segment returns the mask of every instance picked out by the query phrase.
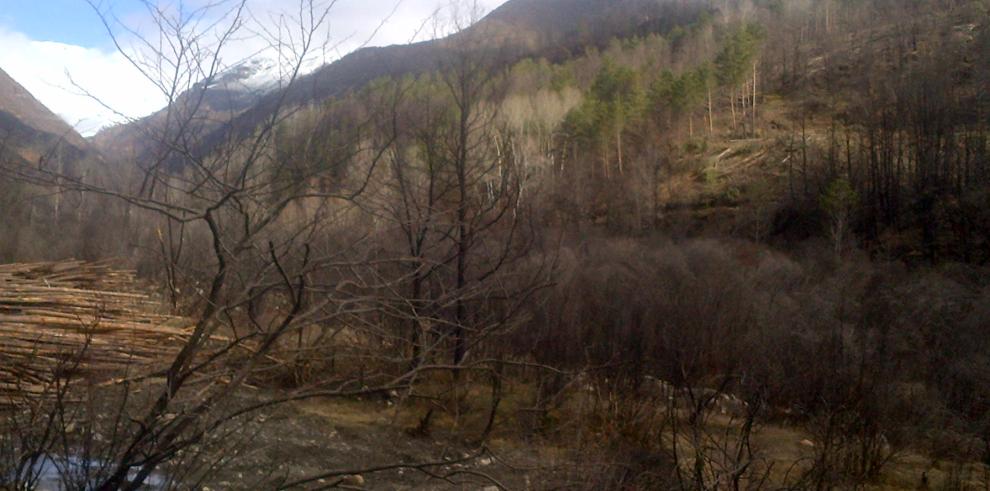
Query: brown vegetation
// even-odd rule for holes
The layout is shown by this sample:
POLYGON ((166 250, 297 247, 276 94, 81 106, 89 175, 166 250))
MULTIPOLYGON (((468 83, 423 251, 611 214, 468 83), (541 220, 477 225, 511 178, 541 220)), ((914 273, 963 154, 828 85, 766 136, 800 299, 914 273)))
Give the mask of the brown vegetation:
MULTIPOLYGON (((0 330, 20 335, 55 323, 53 311, 88 314, 66 356, 28 356, 34 374, 48 371, 55 396, 10 413, 11 438, 0 438, 0 483, 37 484, 39 462, 80 457, 94 463, 71 481, 93 489, 137 489, 166 475, 169 487, 184 488, 230 477, 241 450, 293 447, 302 462, 234 485, 283 489, 408 483, 407 471, 436 486, 602 489, 842 489, 985 486, 990 455, 987 241, 988 74, 979 62, 990 38, 985 1, 751 1, 662 2, 662 18, 638 15, 652 2, 630 1, 599 30, 578 28, 525 1, 513 2, 482 23, 454 20, 455 35, 413 47, 361 53, 305 78, 299 70, 334 6, 306 0, 294 27, 303 38, 269 40, 292 53, 288 80, 247 111, 213 111, 207 103, 210 82, 223 77, 222 45, 243 29, 243 1, 225 4, 218 47, 183 42, 203 33, 159 10, 163 39, 189 51, 155 53, 157 60, 206 81, 159 80, 177 98, 149 123, 127 127, 129 139, 142 134, 137 162, 113 162, 117 173, 82 162, 28 162, 7 152, 0 163, 7 213, 19 234, 0 241, 5 259, 29 260, 33 244, 57 233, 71 237, 48 255, 123 256, 192 327, 187 331, 133 305, 132 294, 90 292, 125 288, 109 270, 77 264, 0 267, 0 330), (168 358, 153 377, 94 386, 81 384, 58 364, 107 357, 115 345, 100 333, 168 358), (404 443, 416 454, 379 453, 390 461, 314 460, 322 447, 341 454, 338 435, 303 443, 306 431, 261 422, 274 413, 345 429, 362 445, 404 443), (386 66, 348 75, 347 68, 412 52, 430 52, 425 67, 386 66), (505 22, 544 25, 548 32, 505 43, 505 22), (430 443, 457 448, 459 455, 434 455, 430 443), (253 446, 242 429, 255 425, 263 444, 253 446), (314 79, 330 92, 308 93, 314 79), (160 339, 182 339, 174 352, 160 339), (137 343, 134 330, 154 331, 137 343)), ((575 18, 605 15, 580 0, 575 18)), ((19 373, 13 383, 37 383, 40 376, 19 373)))

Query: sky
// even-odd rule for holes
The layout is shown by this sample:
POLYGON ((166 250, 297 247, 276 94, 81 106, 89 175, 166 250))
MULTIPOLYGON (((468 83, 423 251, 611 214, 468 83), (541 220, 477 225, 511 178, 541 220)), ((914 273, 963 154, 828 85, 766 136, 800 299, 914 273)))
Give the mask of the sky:
MULTIPOLYGON (((187 19, 197 8, 214 0, 0 0, 0 67, 49 108, 87 137, 103 127, 148 115, 163 107, 167 99, 160 89, 131 64, 117 48, 97 12, 102 12, 128 55, 142 52, 129 30, 148 38, 155 30, 145 3, 149 2, 175 15, 181 5, 187 19)), ((331 61, 363 45, 381 46, 431 38, 434 30, 428 19, 451 4, 451 0, 336 0, 332 7, 323 39, 329 48, 314 52, 307 66, 313 67, 331 61)), ((262 33, 274 31, 279 19, 297 17, 299 0, 247 0, 249 10, 244 27, 224 52, 224 61, 231 64, 257 53, 267 46, 262 33)), ((222 16, 217 8, 198 17, 203 25, 210 25, 222 16)), ((478 0, 480 11, 487 12, 497 7, 506 0, 478 0)))

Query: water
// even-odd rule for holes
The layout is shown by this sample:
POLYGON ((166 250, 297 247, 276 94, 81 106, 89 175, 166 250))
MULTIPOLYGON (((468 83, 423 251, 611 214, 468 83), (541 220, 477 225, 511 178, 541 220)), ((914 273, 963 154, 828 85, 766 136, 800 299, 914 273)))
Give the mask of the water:
MULTIPOLYGON (((77 491, 77 486, 66 487, 65 481, 74 484, 76 476, 85 476, 88 470, 91 475, 96 473, 106 464, 102 460, 84 459, 76 456, 64 457, 58 457, 46 456, 35 464, 32 475, 38 476, 37 491, 77 491)), ((146 480, 141 489, 152 491, 166 490, 168 482, 164 475, 154 472, 146 480)), ((138 470, 132 470, 128 477, 132 478, 136 476, 138 470)), ((94 483, 87 483, 89 487, 94 483)))

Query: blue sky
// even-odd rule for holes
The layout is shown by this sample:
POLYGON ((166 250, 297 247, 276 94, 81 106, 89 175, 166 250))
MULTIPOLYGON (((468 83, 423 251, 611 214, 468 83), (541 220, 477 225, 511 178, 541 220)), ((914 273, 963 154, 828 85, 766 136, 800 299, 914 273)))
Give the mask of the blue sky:
MULTIPOLYGON (((101 128, 145 116, 161 108, 165 103, 164 95, 138 72, 115 48, 99 17, 86 0, 0 0, 0 67, 49 108, 87 137, 101 128)), ((419 32, 426 20, 439 9, 452 3, 473 0, 338 0, 332 9, 327 37, 334 50, 321 52, 313 67, 343 55, 366 42, 370 45, 399 44, 428 37, 429 33, 419 32), (395 12, 373 39, 369 37, 390 12, 395 12)), ((126 26, 144 32, 149 25, 147 11, 141 0, 92 0, 103 12, 110 12, 126 26)), ((282 12, 290 11, 298 0, 247 0, 254 21, 260 24, 282 12)), ((232 46, 229 59, 241 59, 248 54, 256 53, 260 40, 255 37, 245 36, 232 46)), ((212 0, 148 0, 159 5, 200 5, 212 0)), ((477 0, 482 11, 491 11, 506 0, 477 0)))
MULTIPOLYGON (((2 11, 0 15, 0 24, 10 30, 19 32, 34 40, 43 41, 53 41, 87 47, 110 49, 112 46, 105 30, 92 7, 83 0, 0 0, 2 11)), ((143 8, 138 0, 115 0, 111 2, 102 0, 103 8, 109 6, 116 12, 125 15, 129 13, 140 12, 143 8)))

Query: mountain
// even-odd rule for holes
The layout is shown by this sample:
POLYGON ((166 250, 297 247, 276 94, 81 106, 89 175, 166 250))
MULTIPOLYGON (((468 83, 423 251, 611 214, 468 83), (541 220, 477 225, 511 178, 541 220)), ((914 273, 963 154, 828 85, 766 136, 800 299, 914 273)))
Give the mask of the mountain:
POLYGON ((4 71, 0 69, 0 149, 7 151, 9 155, 14 155, 32 162, 53 151, 57 150, 64 161, 75 161, 83 158, 92 151, 90 145, 67 123, 47 108, 4 71))
POLYGON ((464 45, 463 41, 472 40, 472 44, 489 48, 506 64, 525 57, 540 56, 555 59, 583 52, 589 47, 606 44, 610 38, 652 31, 663 31, 668 27, 686 23, 684 18, 695 18, 702 10, 701 6, 673 8, 672 4, 649 0, 510 0, 469 28, 444 38, 412 44, 361 49, 300 79, 291 98, 295 103, 309 103, 338 95, 380 77, 412 74, 435 70, 451 51, 464 45), (667 19, 662 24, 657 19, 667 19))
MULTIPOLYGON (((299 78, 285 91, 275 91, 277 77, 271 75, 271 65, 261 62, 236 66, 204 91, 198 86, 179 97, 174 108, 200 107, 202 116, 195 122, 197 135, 202 136, 200 151, 204 154, 221 142, 247 137, 279 107, 301 107, 323 101, 358 88, 377 78, 410 75, 435 70, 450 53, 451 48, 463 45, 462 41, 473 38, 476 44, 490 50, 500 63, 508 64, 527 57, 537 56, 555 60, 565 59, 594 46, 604 46, 613 37, 666 31, 691 22, 706 10, 699 2, 662 2, 655 0, 510 0, 467 29, 444 38, 410 44, 360 49, 299 78)), ((166 115, 163 111, 140 120, 101 131, 91 140, 104 154, 119 159, 145 159, 151 147, 144 137, 149 129, 161 129, 166 115)))
POLYGON ((600 46, 613 37, 657 32, 661 33, 691 23, 705 8, 701 2, 670 2, 649 0, 512 0, 497 8, 480 23, 478 27, 492 31, 504 32, 504 40, 511 42, 526 42, 532 50, 539 51, 542 56, 553 58, 561 53, 570 54, 584 51, 587 47, 600 46))
MULTIPOLYGON (((277 66, 274 61, 263 59, 254 59, 238 65, 221 74, 208 86, 201 83, 180 95, 173 105, 173 110, 195 112, 197 117, 194 130, 209 133, 231 118, 255 105, 263 95, 272 91, 278 84, 277 66)), ((154 149, 154 143, 146 136, 150 134, 158 134, 169 123, 167 111, 163 109, 149 116, 132 122, 103 129, 91 138, 93 145, 105 155, 117 161, 141 158, 154 149)))

